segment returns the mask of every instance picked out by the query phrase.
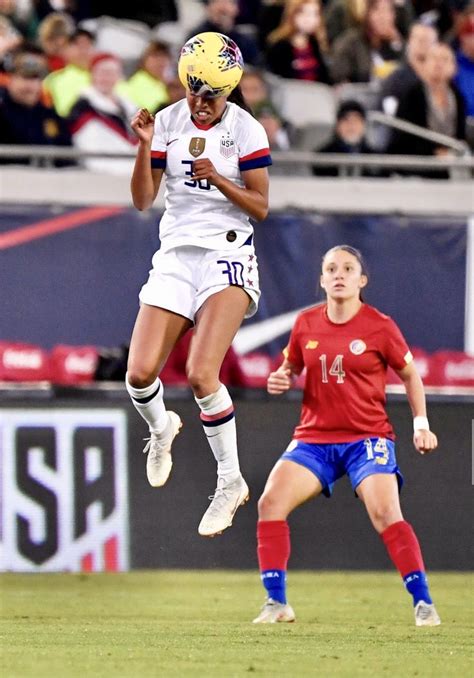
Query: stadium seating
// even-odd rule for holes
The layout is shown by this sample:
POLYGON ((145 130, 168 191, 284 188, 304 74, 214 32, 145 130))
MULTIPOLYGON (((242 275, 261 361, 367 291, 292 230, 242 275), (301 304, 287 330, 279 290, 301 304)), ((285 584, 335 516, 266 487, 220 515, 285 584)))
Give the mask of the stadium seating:
POLYGON ((331 134, 335 118, 336 106, 336 96, 333 88, 327 84, 285 79, 280 79, 275 94, 276 101, 280 102, 280 108, 283 118, 289 122, 296 130, 295 147, 300 149, 311 150, 325 142, 331 134))
POLYGON ((116 55, 122 60, 126 72, 130 73, 137 63, 141 55, 147 46, 151 38, 151 33, 149 28, 141 22, 116 19, 106 16, 102 16, 97 20, 96 29, 97 33, 96 44, 98 51, 105 52, 109 52, 116 55))

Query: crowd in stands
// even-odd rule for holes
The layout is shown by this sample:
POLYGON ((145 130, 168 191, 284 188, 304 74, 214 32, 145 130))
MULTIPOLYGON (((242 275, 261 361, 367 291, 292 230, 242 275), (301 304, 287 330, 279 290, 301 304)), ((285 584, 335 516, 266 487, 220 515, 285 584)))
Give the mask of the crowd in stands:
MULTIPOLYGON (((129 5, 101 0, 0 0, 0 144, 72 146, 94 153, 132 151, 136 141, 128 124, 135 108, 146 107, 153 113, 185 96, 176 74, 178 50, 184 39, 201 31, 218 31, 227 34, 239 44, 247 67, 240 86, 257 119, 264 125, 273 150, 300 149, 334 153, 388 153, 445 156, 453 152, 449 147, 399 131, 380 130, 369 139, 367 109, 374 109, 454 139, 471 141, 474 117, 474 5, 467 0, 229 0, 137 0, 129 5), (298 136, 294 122, 285 115, 285 96, 293 96, 285 85, 291 82, 314 88, 314 136, 298 136), (334 99, 333 129, 318 129, 318 93, 328 88, 334 99), (103 30, 111 23, 123 38, 104 49, 103 30), (140 36, 143 47, 131 56, 125 42, 128 36, 140 36), (193 7, 196 24, 186 26, 181 15, 186 7, 193 7)), ((130 159, 96 157, 85 160, 87 168, 113 172, 130 172, 130 159)), ((337 168, 315 166, 313 174, 337 175, 337 168)), ((0 158, 1 163, 19 160, 0 158)))

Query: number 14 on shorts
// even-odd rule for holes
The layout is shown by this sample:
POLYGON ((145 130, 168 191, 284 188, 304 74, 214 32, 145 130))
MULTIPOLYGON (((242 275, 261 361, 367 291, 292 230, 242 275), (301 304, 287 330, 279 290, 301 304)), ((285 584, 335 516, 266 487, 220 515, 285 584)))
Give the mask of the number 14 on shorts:
POLYGON ((366 439, 364 442, 366 449, 367 456, 367 460, 372 460, 376 463, 382 465, 386 465, 388 461, 389 457, 389 451, 387 445, 387 440, 384 438, 378 438, 375 443, 375 445, 371 439, 366 439))

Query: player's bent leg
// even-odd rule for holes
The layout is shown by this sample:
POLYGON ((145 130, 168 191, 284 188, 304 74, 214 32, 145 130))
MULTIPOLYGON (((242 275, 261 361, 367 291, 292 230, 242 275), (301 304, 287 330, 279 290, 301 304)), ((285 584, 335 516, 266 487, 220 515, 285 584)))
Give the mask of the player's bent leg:
POLYGON ((319 495, 323 488, 321 482, 311 470, 293 461, 278 460, 270 473, 263 492, 258 503, 258 516, 260 521, 285 520, 293 510, 310 499, 319 495))
POLYGON ((396 522, 403 520, 399 498, 399 493, 396 474, 392 473, 371 474, 363 479, 356 489, 357 494, 363 501, 371 521, 376 531, 380 534, 390 525, 396 522))
POLYGON ((226 353, 244 317, 249 304, 249 297, 240 287, 228 287, 208 297, 196 315, 196 327, 190 349, 187 365, 187 375, 200 411, 200 416, 204 431, 217 464, 217 486, 211 502, 198 527, 198 531, 201 536, 212 537, 231 526, 236 510, 249 499, 249 489, 241 474, 239 464, 234 409, 233 403, 227 388, 219 382, 219 372, 226 353))
POLYGON ((395 474, 374 474, 365 478, 357 488, 357 494, 364 502, 373 525, 382 538, 391 559, 401 576, 408 592, 412 595, 413 599, 416 626, 435 626, 441 623, 430 595, 421 549, 417 538, 412 526, 403 519, 399 501, 398 486, 395 474))
POLYGON ((262 582, 266 590, 267 598, 260 613, 252 622, 257 623, 295 622, 295 615, 286 598, 286 572, 291 548, 289 527, 286 519, 290 512, 309 499, 320 494, 323 488, 319 479, 308 469, 292 461, 278 461, 270 474, 263 493, 258 504, 259 519, 257 529, 258 546, 257 551, 262 582))
POLYGON ((164 485, 170 474, 172 466, 171 446, 183 423, 175 412, 166 411, 163 398, 163 385, 158 375, 170 352, 178 340, 191 326, 191 322, 182 316, 160 308, 143 304, 140 308, 132 335, 126 379, 126 387, 136 409, 148 424, 150 436, 143 452, 147 454, 147 475, 149 483, 155 488, 164 485))

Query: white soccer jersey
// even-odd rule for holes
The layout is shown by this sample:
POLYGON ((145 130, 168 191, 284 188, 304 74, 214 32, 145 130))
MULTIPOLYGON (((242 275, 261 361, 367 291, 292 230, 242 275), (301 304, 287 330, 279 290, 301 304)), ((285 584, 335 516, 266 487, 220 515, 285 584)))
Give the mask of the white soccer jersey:
POLYGON ((239 248, 253 235, 253 228, 247 215, 230 201, 215 187, 206 180, 197 181, 192 179, 193 161, 200 157, 210 159, 217 172, 239 186, 244 187, 241 172, 270 165, 271 160, 267 135, 262 125, 238 105, 229 102, 219 123, 212 126, 203 126, 192 120, 186 98, 157 113, 151 155, 152 168, 165 168, 166 183, 165 212, 160 223, 161 251, 182 245, 192 245, 210 249, 229 250, 239 248))

